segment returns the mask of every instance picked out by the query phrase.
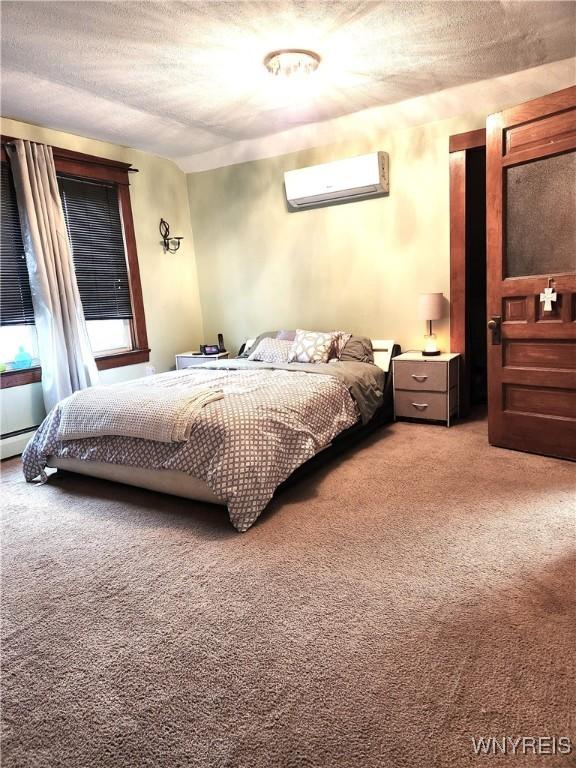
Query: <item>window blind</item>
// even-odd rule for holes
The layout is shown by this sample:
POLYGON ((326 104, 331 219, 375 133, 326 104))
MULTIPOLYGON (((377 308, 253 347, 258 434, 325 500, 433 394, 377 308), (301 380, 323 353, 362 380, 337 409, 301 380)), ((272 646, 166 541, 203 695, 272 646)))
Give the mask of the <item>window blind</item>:
POLYGON ((7 163, 2 163, 0 172, 1 204, 0 268, 1 272, 0 305, 0 325, 34 324, 34 314, 29 279, 21 233, 19 217, 15 191, 11 173, 7 163))
POLYGON ((72 250, 78 286, 86 320, 132 319, 132 311, 129 281, 117 190, 116 186, 63 176, 59 176, 58 181, 64 214, 72 250))

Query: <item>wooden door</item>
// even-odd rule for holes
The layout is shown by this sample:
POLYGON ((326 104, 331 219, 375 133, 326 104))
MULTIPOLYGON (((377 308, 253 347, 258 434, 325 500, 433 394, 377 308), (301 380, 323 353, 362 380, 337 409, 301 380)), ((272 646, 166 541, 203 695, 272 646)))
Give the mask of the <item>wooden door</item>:
POLYGON ((493 445, 576 460, 576 86, 489 116, 487 123, 487 272, 489 441, 493 445), (547 306, 539 298, 547 286, 554 289, 555 300, 547 306))

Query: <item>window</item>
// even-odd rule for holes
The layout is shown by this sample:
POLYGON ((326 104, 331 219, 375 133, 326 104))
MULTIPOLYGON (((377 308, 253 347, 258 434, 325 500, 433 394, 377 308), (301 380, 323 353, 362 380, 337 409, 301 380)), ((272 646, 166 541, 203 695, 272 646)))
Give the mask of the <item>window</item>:
POLYGON ((0 301, 0 363, 9 364, 20 355, 26 353, 31 357, 30 364, 37 364, 37 343, 31 294, 14 187, 7 163, 2 163, 0 167, 1 212, 0 261, 1 276, 0 301))
MULTIPOLYGON (((146 362, 149 356, 128 183, 129 165, 53 147, 58 183, 91 345, 99 369, 146 362)), ((37 357, 37 344, 30 289, 13 183, 6 156, 2 145, 2 293, 0 339, 0 362, 11 363, 22 347, 32 357, 31 368, 5 371, 0 378, 2 386, 12 386, 41 380, 37 357)))
POLYGON ((129 280, 117 189, 114 185, 93 182, 82 179, 59 176, 58 181, 64 214, 71 246, 79 291, 88 328, 92 350, 95 355, 132 348, 131 331, 132 311, 129 280))

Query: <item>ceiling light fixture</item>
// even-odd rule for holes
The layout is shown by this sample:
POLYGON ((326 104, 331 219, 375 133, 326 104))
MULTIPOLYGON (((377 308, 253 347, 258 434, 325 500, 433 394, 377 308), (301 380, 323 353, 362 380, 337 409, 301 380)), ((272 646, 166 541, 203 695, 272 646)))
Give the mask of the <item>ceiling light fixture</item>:
POLYGON ((319 55, 311 50, 301 49, 281 49, 268 53, 265 57, 263 61, 265 67, 272 75, 287 78, 291 78, 310 75, 317 69, 320 63, 321 59, 319 55))

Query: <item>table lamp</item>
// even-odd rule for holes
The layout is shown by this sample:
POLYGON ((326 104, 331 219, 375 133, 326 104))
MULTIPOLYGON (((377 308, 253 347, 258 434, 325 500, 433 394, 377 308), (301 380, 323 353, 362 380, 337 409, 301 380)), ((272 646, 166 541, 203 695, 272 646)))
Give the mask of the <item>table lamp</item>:
POLYGON ((419 312, 420 318, 425 320, 428 324, 428 334, 424 336, 425 343, 422 352, 422 356, 435 356, 441 354, 437 347, 436 336, 432 330, 432 321, 441 319, 443 315, 443 305, 444 299, 442 293, 421 293, 419 297, 419 312))

